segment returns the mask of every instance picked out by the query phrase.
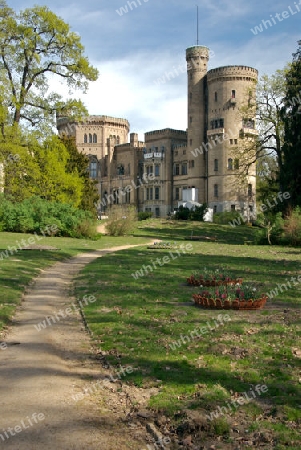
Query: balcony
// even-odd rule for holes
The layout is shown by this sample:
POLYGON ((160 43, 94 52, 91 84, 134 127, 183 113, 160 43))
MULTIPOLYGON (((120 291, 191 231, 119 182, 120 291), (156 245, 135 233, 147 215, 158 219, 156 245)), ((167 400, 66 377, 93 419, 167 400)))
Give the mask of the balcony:
POLYGON ((224 128, 216 128, 214 129, 208 130, 207 132, 207 136, 210 137, 214 135, 217 135, 224 134, 224 128))
POLYGON ((259 132, 255 128, 251 128, 247 127, 244 126, 240 131, 240 133, 241 137, 248 136, 254 137, 258 136, 259 132))
POLYGON ((160 152, 153 152, 149 153, 146 153, 144 154, 144 158, 145 160, 150 159, 163 159, 164 155, 164 153, 160 152))

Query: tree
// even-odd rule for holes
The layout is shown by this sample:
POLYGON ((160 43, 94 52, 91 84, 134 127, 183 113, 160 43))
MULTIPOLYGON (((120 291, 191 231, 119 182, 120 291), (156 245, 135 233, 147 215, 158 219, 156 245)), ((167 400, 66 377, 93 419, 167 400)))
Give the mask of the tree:
POLYGON ((89 211, 96 215, 96 206, 99 200, 99 194, 96 187, 97 181, 90 178, 88 168, 89 164, 89 160, 88 156, 78 151, 75 141, 74 137, 67 137, 63 136, 61 140, 67 150, 69 155, 67 164, 66 168, 69 173, 73 173, 76 171, 78 175, 83 182, 83 193, 80 205, 79 206, 81 209, 89 211))
POLYGON ((69 100, 66 105, 58 94, 49 91, 49 85, 51 78, 59 78, 67 84, 70 92, 75 89, 86 91, 89 81, 95 81, 99 75, 97 69, 90 65, 86 56, 78 34, 71 31, 69 25, 44 6, 36 6, 17 13, 2 0, 0 4, 0 77, 3 87, 2 99, 8 110, 11 123, 20 123, 21 119, 34 127, 41 122, 55 119, 55 113, 63 109, 70 111, 74 114, 78 109, 83 110, 81 102, 76 100, 69 100))
POLYGON ((301 205, 301 41, 298 41, 298 47, 297 52, 293 54, 293 61, 289 69, 286 74, 286 89, 284 101, 284 105, 282 109, 282 115, 284 123, 284 143, 282 148, 283 154, 283 168, 280 180, 282 185, 291 195, 289 208, 294 208, 301 205))
POLYGON ((57 201, 63 203, 67 203, 75 207, 80 207, 84 194, 84 184, 83 180, 79 175, 76 168, 67 170, 69 155, 66 148, 57 136, 47 137, 43 143, 38 142, 30 133, 26 138, 16 127, 11 127, 11 133, 6 141, 0 139, 1 145, 2 162, 4 165, 4 193, 7 199, 17 202, 21 202, 25 199, 35 196, 38 196, 50 201, 57 201))
POLYGON ((255 94, 255 86, 246 93, 245 98, 247 99, 240 109, 238 113, 241 120, 245 118, 254 118, 258 132, 258 136, 255 135, 251 136, 247 133, 241 136, 239 149, 235 148, 235 158, 239 159, 241 178, 246 178, 250 167, 256 162, 261 172, 264 168, 265 175, 269 170, 275 187, 275 177, 278 190, 279 184, 280 174, 283 170, 283 150, 284 126, 282 114, 283 100, 285 93, 285 75, 288 69, 286 69, 276 71, 272 76, 264 75, 260 78, 256 88, 256 97, 255 94))

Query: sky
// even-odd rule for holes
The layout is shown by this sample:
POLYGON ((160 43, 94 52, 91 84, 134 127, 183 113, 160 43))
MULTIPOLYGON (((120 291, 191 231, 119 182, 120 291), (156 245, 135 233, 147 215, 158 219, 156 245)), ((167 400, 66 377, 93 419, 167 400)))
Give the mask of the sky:
MULTIPOLYGON (((98 68, 100 74, 98 80, 90 84, 87 94, 75 92, 73 97, 82 99, 90 114, 125 118, 130 121, 131 131, 139 134, 139 140, 144 141, 144 132, 167 128, 187 130, 187 83, 185 49, 197 44, 207 46, 210 50, 209 69, 227 65, 245 65, 257 68, 260 77, 264 74, 271 75, 292 60, 292 55, 297 49, 297 41, 301 39, 301 0, 254 0, 248 2, 241 0, 78 0, 71 1, 51 0, 7 0, 7 4, 15 10, 23 10, 37 4, 48 7, 70 25, 71 30, 78 33, 85 48, 85 53, 92 65, 98 68), (197 28, 197 5, 199 12, 199 19, 197 28)), ((57 81, 51 88, 65 96, 66 88, 57 81)))

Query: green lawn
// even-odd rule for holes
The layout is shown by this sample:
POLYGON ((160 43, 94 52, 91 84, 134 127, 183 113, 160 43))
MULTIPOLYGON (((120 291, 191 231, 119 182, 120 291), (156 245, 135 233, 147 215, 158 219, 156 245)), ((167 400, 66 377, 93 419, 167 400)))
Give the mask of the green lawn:
MULTIPOLYGON (((245 240, 253 241, 257 230, 247 227, 234 228, 209 224, 173 223, 152 220, 145 223, 140 222, 135 235, 174 241, 185 249, 191 244, 193 250, 184 254, 182 250, 177 254, 175 250, 155 250, 142 247, 119 252, 118 256, 110 254, 86 267, 76 281, 76 293, 80 298, 85 294, 93 294, 98 300, 85 308, 86 319, 94 335, 95 345, 105 352, 109 362, 117 368, 121 366, 130 368, 123 380, 143 388, 158 387, 157 394, 152 397, 149 406, 157 411, 162 411, 178 422, 183 421, 188 410, 196 410, 205 415, 227 406, 242 393, 253 392, 256 385, 266 385, 267 391, 259 395, 253 400, 229 412, 228 417, 234 419, 242 415, 249 432, 264 431, 272 434, 276 443, 274 448, 300 448, 288 446, 293 442, 300 444, 301 400, 300 302, 301 283, 281 293, 267 304, 263 310, 250 312, 218 311, 203 310, 194 306, 190 296, 199 289, 185 285, 186 278, 194 271, 207 267, 227 266, 238 277, 242 277, 247 281, 256 281, 264 292, 268 292, 280 283, 286 283, 291 277, 300 275, 301 249, 250 245, 244 245, 245 240), (215 242, 205 240, 194 242, 184 240, 193 230, 193 235, 215 237, 215 242), (133 276, 138 270, 143 270, 137 280, 133 276), (192 331, 203 329, 199 338, 192 331)), ((227 417, 221 416, 212 421, 209 433, 228 435, 229 428, 227 417)))
MULTIPOLYGON (((2 293, 0 308, 0 330, 9 323, 26 287, 42 268, 85 251, 127 244, 144 244, 152 238, 178 244, 178 249, 148 249, 143 246, 108 255, 88 265, 76 279, 76 295, 93 294, 98 300, 85 308, 87 322, 94 335, 95 345, 105 352, 107 360, 118 370, 127 367, 127 375, 123 376, 123 381, 144 388, 157 388, 157 394, 151 397, 149 408, 169 415, 174 426, 185 434, 185 419, 189 411, 197 412, 205 417, 221 408, 229 409, 227 415, 219 415, 202 428, 203 437, 223 436, 219 449, 231 441, 231 422, 241 423, 240 437, 247 428, 249 435, 261 433, 271 434, 277 450, 301 447, 300 427, 301 419, 301 358, 300 339, 301 323, 300 302, 301 283, 284 290, 261 311, 245 312, 203 310, 194 306, 191 297, 199 288, 186 286, 186 278, 194 271, 225 265, 238 277, 257 282, 266 293, 300 274, 300 248, 245 245, 256 241, 257 230, 251 227, 236 227, 156 220, 140 221, 133 236, 122 238, 103 237, 97 241, 62 238, 44 238, 36 244, 53 246, 58 250, 21 250, 0 261, 0 282, 2 293), (266 386, 268 390, 242 406, 227 408, 243 393, 254 393, 257 385, 266 386), (184 240, 191 236, 201 236, 201 241, 184 240)), ((30 235, 7 233, 0 233, 0 254, 21 239, 28 239, 30 235)))
POLYGON ((25 287, 29 284, 31 280, 39 274, 42 269, 54 263, 71 257, 77 254, 91 250, 109 248, 115 245, 123 245, 127 243, 139 244, 148 241, 148 239, 136 237, 120 238, 111 238, 106 236, 94 241, 92 240, 48 237, 36 239, 35 235, 25 234, 0 232, 0 254, 10 248, 13 252, 12 255, 9 251, 9 257, 3 257, 0 261, 0 287, 1 291, 0 312, 0 331, 11 322, 10 320, 15 311, 16 307, 20 304, 25 287), (35 245, 45 245, 57 248, 57 250, 23 250, 13 251, 13 247, 22 247, 22 240, 27 242, 31 238, 35 238, 35 245))

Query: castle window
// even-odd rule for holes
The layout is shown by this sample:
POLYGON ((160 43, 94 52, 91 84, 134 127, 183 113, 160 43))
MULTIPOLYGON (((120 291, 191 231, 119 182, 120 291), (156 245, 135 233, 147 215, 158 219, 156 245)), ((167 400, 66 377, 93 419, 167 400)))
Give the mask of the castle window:
POLYGON ((180 189, 181 188, 177 187, 175 189, 175 200, 179 200, 180 198, 180 189))
POLYGON ((146 191, 146 199, 149 200, 153 200, 153 188, 147 188, 146 191))
POLYGON ((231 98, 235 99, 236 93, 235 89, 234 91, 233 89, 231 93, 231 98))
POLYGON ((234 139, 234 144, 237 145, 238 144, 238 140, 236 139, 234 139))
POLYGON ((160 189, 159 187, 155 187, 155 200, 159 200, 160 198, 160 189))
POLYGON ((192 123, 192 116, 190 116, 190 123, 192 123))
POLYGON ((97 162, 93 161, 91 161, 89 165, 89 174, 90 178, 95 179, 97 178, 97 162))
POLYGON ((189 163, 189 168, 194 168, 194 160, 190 160, 189 163))
POLYGON ((228 170, 233 170, 233 160, 234 159, 230 158, 228 160, 228 170))
POLYGON ((88 139, 87 134, 84 134, 84 143, 87 143, 88 141, 88 139))
POLYGON ((237 170, 239 169, 239 159, 235 159, 234 162, 234 169, 237 170))
POLYGON ((215 101, 216 103, 218 99, 218 95, 216 91, 215 93, 215 101))
POLYGON ((217 205, 214 205, 214 211, 212 212, 217 213, 217 205))
POLYGON ((93 142, 92 135, 93 134, 89 133, 89 143, 92 143, 93 142))
POLYGON ((244 128, 255 129, 255 121, 251 119, 244 119, 243 122, 243 126, 244 128))
POLYGON ((179 164, 175 164, 174 169, 174 175, 180 175, 180 166, 179 164))
POLYGON ((218 171, 218 159, 214 159, 214 171, 218 171))
POLYGON ((160 176, 160 166, 159 165, 155 165, 155 176, 160 176))
POLYGON ((248 184, 248 197, 252 197, 253 192, 252 191, 252 184, 248 184))
POLYGON ((187 163, 183 163, 181 169, 181 175, 187 175, 187 163))
POLYGON ((97 143, 97 135, 95 132, 93 135, 93 143, 97 143))
POLYGON ((183 155, 186 155, 186 150, 183 150, 183 155))
POLYGON ((233 145, 233 139, 230 139, 230 145, 233 145))
POLYGON ((147 165, 146 170, 148 176, 153 174, 153 167, 152 166, 148 166, 147 165))
POLYGON ((231 210, 233 213, 236 209, 236 206, 237 205, 233 204, 231 206, 231 210))
POLYGON ((214 184, 214 197, 218 197, 218 184, 214 184))
POLYGON ((224 127, 224 119, 222 118, 223 119, 219 119, 219 127, 222 128, 224 127))

